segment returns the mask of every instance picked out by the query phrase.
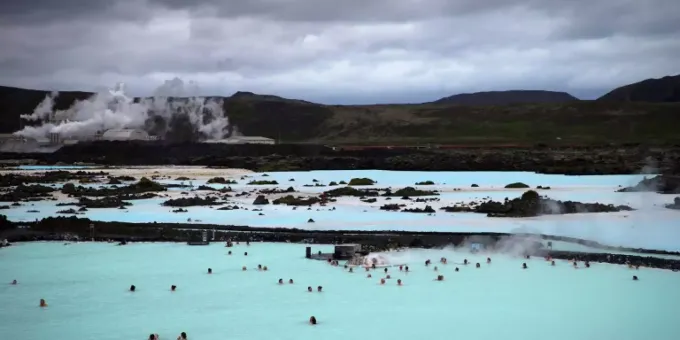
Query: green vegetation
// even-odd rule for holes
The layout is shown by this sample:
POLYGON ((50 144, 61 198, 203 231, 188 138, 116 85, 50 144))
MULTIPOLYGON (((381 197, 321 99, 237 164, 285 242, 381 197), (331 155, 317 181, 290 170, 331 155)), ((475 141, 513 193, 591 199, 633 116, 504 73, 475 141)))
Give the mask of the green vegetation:
POLYGON ((353 186, 366 186, 373 185, 377 182, 369 178, 352 178, 349 183, 348 185, 353 186))
POLYGON ((216 177, 209 179, 207 182, 207 184, 237 184, 237 181, 233 180, 226 179, 222 177, 216 177))
POLYGON ((269 181, 267 180, 254 180, 250 182, 249 181, 248 185, 278 185, 278 182, 274 180, 269 181))

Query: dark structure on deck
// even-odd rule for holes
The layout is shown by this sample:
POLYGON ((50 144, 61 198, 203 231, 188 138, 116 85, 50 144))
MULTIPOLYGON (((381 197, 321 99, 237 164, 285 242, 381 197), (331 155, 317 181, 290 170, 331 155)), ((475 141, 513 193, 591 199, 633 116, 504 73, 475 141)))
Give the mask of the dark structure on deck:
POLYGON ((344 244, 342 245, 336 245, 333 253, 323 253, 319 251, 313 255, 311 246, 306 247, 306 258, 310 259, 323 260, 333 259, 334 260, 347 260, 351 259, 358 253, 362 253, 362 248, 360 244, 344 244))
POLYGON ((208 232, 207 230, 203 230, 200 234, 191 234, 187 243, 189 245, 208 245, 210 244, 210 240, 208 237, 208 232))

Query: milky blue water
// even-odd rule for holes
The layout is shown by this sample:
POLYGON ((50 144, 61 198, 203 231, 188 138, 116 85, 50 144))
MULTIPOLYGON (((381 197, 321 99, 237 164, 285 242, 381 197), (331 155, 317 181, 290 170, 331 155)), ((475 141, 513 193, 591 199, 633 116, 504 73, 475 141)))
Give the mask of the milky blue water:
MULTIPOLYGON (((529 232, 589 239, 610 245, 680 251, 680 211, 665 209, 663 205, 672 201, 672 196, 653 193, 616 193, 617 188, 635 184, 645 176, 640 175, 576 176, 548 175, 523 172, 408 172, 372 171, 359 171, 274 172, 265 174, 252 174, 243 179, 234 177, 239 183, 231 186, 236 192, 275 187, 284 188, 290 186, 301 192, 313 194, 331 189, 331 187, 303 187, 315 179, 322 184, 359 177, 368 177, 379 181, 374 187, 404 187, 420 181, 433 180, 437 185, 421 187, 430 190, 442 190, 441 203, 406 203, 415 208, 430 204, 435 207, 490 198, 497 200, 519 197, 525 189, 502 189, 507 183, 519 181, 534 186, 552 186, 552 190, 539 190, 540 193, 554 199, 629 205, 638 210, 633 212, 552 216, 516 219, 498 219, 470 213, 439 213, 432 215, 380 211, 379 207, 384 204, 404 202, 397 198, 389 201, 380 197, 376 203, 362 203, 357 200, 343 199, 327 207, 297 208, 271 205, 255 207, 251 205, 254 196, 242 199, 234 198, 230 201, 248 209, 221 211, 207 207, 190 207, 188 213, 172 213, 170 209, 160 205, 166 198, 131 201, 134 205, 127 210, 109 209, 91 209, 83 216, 102 221, 151 222, 186 222, 190 217, 193 222, 264 227, 289 227, 320 230, 383 230, 463 232, 474 231, 497 232, 529 232), (278 180, 276 186, 261 186, 247 185, 251 180, 278 180), (469 188, 472 183, 479 184, 479 188, 469 188), (311 217, 316 223, 306 223, 311 217), (252 211, 253 207, 263 211, 252 211)), ((55 201, 33 202, 1 212, 14 221, 28 221, 48 216, 55 216, 57 211, 69 208, 55 206, 55 201)), ((206 179, 190 181, 195 186, 205 184, 206 179)), ((182 183, 164 179, 163 183, 182 183)), ((188 189, 172 189, 173 193, 188 189)), ((211 185, 217 189, 224 185, 211 185)))
MULTIPOLYGON (((248 247, 241 245, 231 248, 235 255, 227 256, 227 248, 220 244, 194 248, 183 244, 132 244, 122 247, 111 244, 82 243, 65 246, 60 243, 31 243, 0 249, 0 333, 6 339, 146 339, 149 333, 159 333, 161 339, 173 339, 184 330, 191 339, 314 339, 443 339, 450 338, 501 339, 632 339, 674 340, 680 338, 680 327, 675 309, 680 303, 680 275, 674 272, 641 268, 637 271, 621 266, 593 264, 591 268, 574 270, 568 263, 560 261, 554 268, 541 259, 524 260, 494 254, 491 266, 484 262, 486 256, 439 250, 411 251, 384 255, 394 264, 410 264, 411 273, 406 274, 393 267, 389 269, 392 278, 383 286, 378 283, 382 270, 373 271, 370 280, 362 268, 351 274, 341 267, 332 267, 323 262, 304 259, 304 245, 255 243, 248 247), (426 258, 436 260, 443 256, 449 259, 449 265, 438 264, 439 273, 423 265, 426 258), (482 268, 464 267, 457 274, 453 269, 463 258, 482 263, 482 268), (323 293, 307 293, 306 286, 323 286, 323 293), (294 284, 277 285, 278 278, 294 280, 294 284), (320 321, 316 326, 308 325, 308 318, 313 315, 320 321), (254 270, 258 264, 269 266, 267 273, 254 270), (40 298, 47 300, 48 308, 37 307, 40 298), (443 282, 433 281, 438 273, 446 276, 443 282), (138 288, 133 294, 127 290, 132 283, 138 288), (529 269, 521 270, 521 262, 527 262, 529 269), (20 282, 16 286, 8 284, 13 278, 20 282), (169 291, 172 284, 179 286, 176 292, 169 291), (395 285, 398 278, 403 280, 404 286, 395 285), (209 266, 214 270, 212 275, 205 274, 209 266), (631 281, 636 274, 641 280, 631 281)), ((314 250, 331 250, 329 246, 315 246, 314 250)))
POLYGON ((40 171, 45 171, 68 170, 79 170, 92 168, 96 166, 84 166, 74 165, 52 166, 29 165, 28 165, 20 165, 15 168, 19 170, 40 171))

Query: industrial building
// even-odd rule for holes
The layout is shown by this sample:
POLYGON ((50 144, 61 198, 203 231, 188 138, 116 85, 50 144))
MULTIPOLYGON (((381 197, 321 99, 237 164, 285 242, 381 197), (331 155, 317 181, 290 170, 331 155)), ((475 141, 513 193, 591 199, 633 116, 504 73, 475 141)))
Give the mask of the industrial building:
POLYGON ((138 129, 111 129, 104 132, 99 138, 100 140, 115 141, 143 140, 149 140, 151 139, 149 135, 146 131, 138 129))
POLYGON ((205 143, 211 143, 232 144, 276 144, 276 141, 273 139, 265 137, 253 136, 236 136, 228 138, 223 139, 209 140, 205 141, 205 143))

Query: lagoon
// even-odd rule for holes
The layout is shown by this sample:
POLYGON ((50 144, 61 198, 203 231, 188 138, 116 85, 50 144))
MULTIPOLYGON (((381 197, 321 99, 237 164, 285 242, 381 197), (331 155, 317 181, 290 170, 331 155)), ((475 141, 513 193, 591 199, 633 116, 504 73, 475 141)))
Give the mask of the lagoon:
MULTIPOLYGON (((383 286, 378 284, 382 270, 373 271, 369 280, 363 270, 352 273, 324 262, 304 259, 304 245, 257 243, 226 248, 221 244, 200 247, 163 243, 152 244, 136 243, 120 247, 113 244, 40 242, 18 244, 0 251, 0 334, 9 339, 146 339, 149 333, 159 333, 162 339, 173 339, 184 330, 191 339, 347 339, 354 338, 385 339, 442 338, 519 339, 644 339, 670 340, 680 338, 680 329, 674 308, 680 303, 680 274, 669 271, 649 269, 632 270, 627 267, 593 263, 591 268, 573 269, 565 260, 552 267, 542 259, 528 260, 493 254, 492 265, 485 264, 486 254, 473 255, 461 250, 413 250, 381 254, 392 264, 409 264, 411 272, 406 274, 393 267, 389 268, 392 278, 383 286), (422 264, 427 259, 436 260, 443 256, 449 259, 449 265, 437 264, 445 282, 432 281, 437 273, 422 264), (483 264, 481 269, 459 265, 461 271, 457 273, 452 270, 463 258, 483 264), (324 286, 324 293, 306 293, 306 286, 324 286), (320 321, 316 327, 306 322, 312 314, 320 321), (296 280, 293 285, 276 283, 279 278, 296 280), (258 264, 269 266, 267 273, 253 270, 258 264), (37 306, 40 298, 46 299, 49 307, 42 309, 37 306), (138 287, 135 293, 127 291, 131 283, 138 287), (396 286, 396 278, 404 280, 404 286, 396 286), (179 286, 177 292, 169 292, 172 284, 179 286), (527 262, 529 269, 521 270, 521 262, 527 262), (7 284, 14 278, 20 282, 15 286, 7 284), (632 275, 640 276, 640 281, 631 281, 632 275), (213 275, 205 274, 208 267, 213 269, 213 275), (229 248, 235 255, 225 255, 229 248)), ((330 246, 314 246, 314 250, 329 250, 330 246)))

